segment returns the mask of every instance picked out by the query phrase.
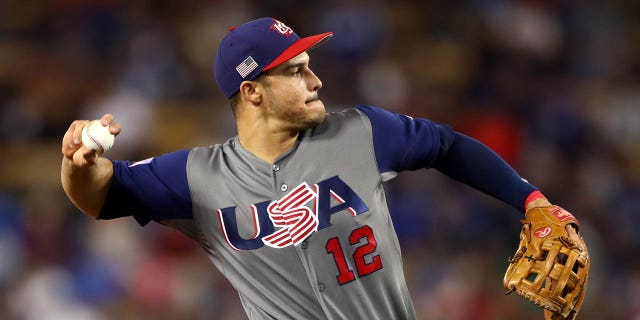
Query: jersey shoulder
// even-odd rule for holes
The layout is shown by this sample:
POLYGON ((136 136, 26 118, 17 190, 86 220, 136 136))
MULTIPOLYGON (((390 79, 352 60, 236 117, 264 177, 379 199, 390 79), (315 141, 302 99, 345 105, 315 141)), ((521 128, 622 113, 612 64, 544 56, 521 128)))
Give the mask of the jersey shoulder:
POLYGON ((356 106, 339 111, 336 111, 327 113, 326 118, 321 124, 311 130, 313 135, 328 134, 337 130, 364 130, 370 134, 371 134, 371 124, 367 116, 363 112, 358 110, 356 106))

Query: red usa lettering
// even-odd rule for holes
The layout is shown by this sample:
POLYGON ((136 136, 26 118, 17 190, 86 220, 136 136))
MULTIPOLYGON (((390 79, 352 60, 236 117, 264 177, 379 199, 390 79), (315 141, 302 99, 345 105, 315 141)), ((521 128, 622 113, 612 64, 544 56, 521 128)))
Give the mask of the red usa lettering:
POLYGON ((286 37, 289 37, 293 32, 293 30, 289 27, 280 21, 274 19, 274 23, 271 27, 271 29, 278 32, 282 35, 286 37))
POLYGON ((265 245, 275 248, 282 248, 300 243, 314 232, 322 230, 331 226, 331 215, 345 211, 354 217, 370 210, 357 193, 345 182, 338 176, 334 176, 318 182, 312 186, 304 182, 279 200, 267 200, 249 205, 252 215, 253 235, 248 239, 241 237, 238 228, 239 221, 236 212, 236 207, 229 207, 216 210, 221 230, 225 239, 229 246, 236 250, 251 250, 260 248, 265 245), (305 206, 308 202, 312 203, 311 207, 305 206))
POLYGON ((550 210, 550 211, 560 222, 564 222, 570 220, 575 220, 574 216, 572 214, 565 210, 557 206, 550 210))
POLYGON ((313 200, 317 198, 317 194, 305 181, 281 199, 273 202, 268 206, 269 217, 275 227, 283 228, 261 239, 267 245, 274 248, 283 248, 290 245, 298 245, 314 232, 317 230, 319 224, 317 214, 310 209, 304 206, 308 201, 313 200))
POLYGON ((548 226, 544 227, 542 227, 538 229, 534 232, 534 235, 538 238, 544 238, 548 236, 552 232, 552 228, 548 226))

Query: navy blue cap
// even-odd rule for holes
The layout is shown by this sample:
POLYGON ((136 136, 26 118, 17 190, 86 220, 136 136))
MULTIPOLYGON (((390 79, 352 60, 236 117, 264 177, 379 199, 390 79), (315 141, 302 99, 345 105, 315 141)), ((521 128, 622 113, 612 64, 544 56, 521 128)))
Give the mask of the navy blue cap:
POLYGON ((274 18, 261 18, 246 23, 238 27, 233 27, 221 42, 215 59, 214 70, 216 81, 226 97, 230 98, 239 91, 240 84, 244 81, 254 79, 263 72, 273 68, 287 61, 303 52, 316 47, 332 37, 333 33, 329 32, 307 37, 301 38, 289 27, 274 18))

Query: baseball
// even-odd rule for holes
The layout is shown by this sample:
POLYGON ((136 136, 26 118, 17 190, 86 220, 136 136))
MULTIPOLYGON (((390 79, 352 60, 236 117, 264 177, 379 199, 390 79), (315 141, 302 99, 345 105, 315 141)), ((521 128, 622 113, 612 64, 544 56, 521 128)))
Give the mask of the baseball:
POLYGON ((109 131, 109 127, 106 127, 101 124, 99 120, 94 120, 89 122, 83 127, 82 134, 82 144, 86 147, 96 151, 99 153, 103 153, 109 150, 113 145, 115 136, 109 131))

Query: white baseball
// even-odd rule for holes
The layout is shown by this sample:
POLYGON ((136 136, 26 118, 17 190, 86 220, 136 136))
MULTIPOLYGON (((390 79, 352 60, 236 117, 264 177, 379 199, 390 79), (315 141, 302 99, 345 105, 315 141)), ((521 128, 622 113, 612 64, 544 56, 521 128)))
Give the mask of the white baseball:
POLYGON ((82 144, 86 147, 96 151, 100 153, 103 153, 107 151, 113 146, 115 137, 109 130, 109 128, 102 125, 99 120, 94 120, 89 122, 83 127, 82 134, 82 144))

